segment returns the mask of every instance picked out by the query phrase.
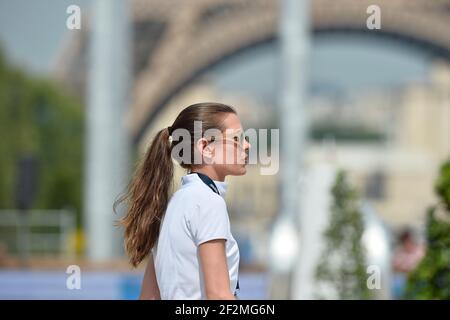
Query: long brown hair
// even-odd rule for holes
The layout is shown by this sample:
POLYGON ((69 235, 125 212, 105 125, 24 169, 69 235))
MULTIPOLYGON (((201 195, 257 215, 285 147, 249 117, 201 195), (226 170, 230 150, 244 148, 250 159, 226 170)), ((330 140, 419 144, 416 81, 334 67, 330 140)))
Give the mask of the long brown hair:
MULTIPOLYGON (((171 155, 172 150, 180 141, 169 142, 169 128, 164 128, 157 133, 128 186, 127 191, 114 204, 114 212, 119 204, 123 202, 127 204, 127 211, 124 217, 118 221, 118 225, 124 227, 124 243, 131 265, 135 267, 146 257, 156 243, 159 235, 161 222, 166 210, 173 181, 174 167, 171 155)), ((207 129, 217 129, 224 131, 223 125, 224 115, 228 113, 237 113, 232 107, 218 103, 197 103, 189 106, 180 112, 171 127, 171 132, 177 129, 186 129, 191 135, 191 150, 194 150, 195 142, 194 137, 199 134, 194 132, 194 121, 202 121, 202 131, 200 137, 207 129)), ((191 164, 179 163, 183 168, 190 169, 193 162, 191 164)))

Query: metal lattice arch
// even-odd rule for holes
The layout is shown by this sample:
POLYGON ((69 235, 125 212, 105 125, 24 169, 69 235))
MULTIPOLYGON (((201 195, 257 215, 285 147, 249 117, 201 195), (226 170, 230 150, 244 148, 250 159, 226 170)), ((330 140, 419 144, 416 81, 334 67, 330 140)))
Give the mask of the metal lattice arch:
MULTIPOLYGON (((173 96, 204 71, 230 56, 259 44, 274 40, 277 34, 280 0, 133 0, 132 4, 133 44, 133 70, 132 101, 127 118, 129 128, 136 144, 142 138, 147 128, 156 115, 173 96)), ((366 26, 366 21, 369 15, 366 9, 375 2, 370 0, 312 0, 312 31, 316 33, 333 32, 363 32, 368 35, 394 37, 401 41, 421 46, 441 56, 450 58, 450 0, 381 0, 375 1, 381 10, 381 30, 369 30, 366 26)), ((61 56, 57 68, 59 77, 82 93, 86 79, 88 31, 84 31, 72 39, 61 56)))

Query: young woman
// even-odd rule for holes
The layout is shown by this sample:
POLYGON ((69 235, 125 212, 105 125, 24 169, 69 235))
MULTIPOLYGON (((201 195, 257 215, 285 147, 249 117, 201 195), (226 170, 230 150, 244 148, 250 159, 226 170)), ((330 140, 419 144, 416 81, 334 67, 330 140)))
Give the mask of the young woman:
POLYGON ((144 258, 148 256, 140 297, 142 299, 236 299, 238 284, 239 249, 230 229, 230 222, 224 197, 227 188, 226 175, 245 175, 250 145, 243 135, 243 128, 235 110, 229 106, 217 103, 198 103, 185 108, 177 117, 172 125, 159 131, 156 135, 129 186, 128 191, 118 202, 127 201, 129 210, 119 223, 125 228, 125 247, 132 265, 137 266, 144 258), (181 178, 181 187, 170 197, 174 168, 172 157, 189 172, 181 178), (188 138, 178 139, 180 133, 188 133, 188 138), (206 132, 214 132, 214 128, 219 134, 209 136, 206 132))

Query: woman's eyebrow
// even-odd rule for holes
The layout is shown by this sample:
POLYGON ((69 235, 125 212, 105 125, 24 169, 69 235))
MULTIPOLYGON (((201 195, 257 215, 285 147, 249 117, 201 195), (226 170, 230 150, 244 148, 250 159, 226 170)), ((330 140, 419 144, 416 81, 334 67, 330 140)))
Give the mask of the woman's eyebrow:
POLYGON ((244 132, 243 128, 238 128, 240 129, 227 129, 226 132, 233 133, 237 133, 244 132))

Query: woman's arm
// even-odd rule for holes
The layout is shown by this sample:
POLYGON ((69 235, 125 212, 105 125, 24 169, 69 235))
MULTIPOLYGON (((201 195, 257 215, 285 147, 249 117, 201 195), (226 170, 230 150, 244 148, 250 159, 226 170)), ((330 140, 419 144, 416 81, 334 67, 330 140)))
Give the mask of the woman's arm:
POLYGON ((215 239, 203 243, 199 245, 199 255, 204 277, 205 288, 207 299, 212 300, 234 300, 237 298, 230 292, 230 286, 225 247, 225 239, 215 239))
POLYGON ((139 299, 144 300, 160 300, 160 293, 156 277, 152 252, 150 252, 148 260, 146 269, 144 275, 143 281, 140 294, 139 299))

